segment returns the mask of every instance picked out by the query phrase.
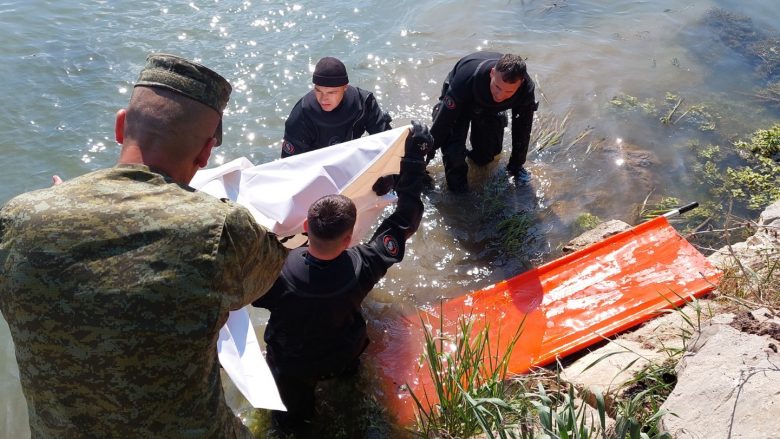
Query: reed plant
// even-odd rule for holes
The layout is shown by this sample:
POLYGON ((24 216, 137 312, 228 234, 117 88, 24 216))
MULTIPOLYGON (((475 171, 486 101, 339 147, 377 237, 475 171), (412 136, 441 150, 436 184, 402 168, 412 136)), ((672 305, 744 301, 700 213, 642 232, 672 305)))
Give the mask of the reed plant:
MULTIPOLYGON (((416 428, 412 433, 418 438, 465 438, 469 437, 535 439, 577 439, 606 438, 606 410, 603 397, 595 394, 596 410, 589 409, 572 385, 563 382, 559 373, 550 378, 551 372, 543 369, 524 375, 508 376, 508 362, 521 334, 524 321, 519 323, 504 352, 497 352, 491 339, 489 321, 476 331, 472 317, 464 316, 457 321, 457 334, 445 334, 443 324, 439 324, 437 333, 424 321, 425 341, 424 360, 431 378, 433 394, 410 392, 416 406, 416 428)), ((639 435, 624 436, 639 439, 639 435)))
POLYGON ((455 335, 444 332, 444 318, 440 320, 437 333, 426 322, 422 322, 425 335, 424 360, 430 375, 433 395, 428 395, 424 389, 422 394, 410 392, 416 406, 417 437, 456 438, 470 437, 479 431, 505 431, 516 418, 512 404, 508 399, 510 383, 505 380, 512 351, 521 334, 524 321, 520 322, 515 333, 511 335, 505 352, 496 352, 495 347, 499 341, 491 339, 488 321, 477 331, 474 327, 474 320, 469 316, 462 316, 457 322, 455 335))
POLYGON ((525 248, 525 246, 534 236, 529 232, 534 225, 534 220, 533 216, 526 212, 516 212, 500 221, 497 226, 497 230, 499 233, 501 246, 505 252, 513 256, 520 254, 525 248))
MULTIPOLYGON (((687 308, 676 308, 665 311, 679 314, 682 323, 679 334, 682 344, 674 347, 665 347, 666 358, 660 362, 650 362, 615 392, 613 401, 607 402, 601 393, 579 389, 564 381, 559 373, 562 367, 558 362, 556 370, 541 368, 527 374, 508 376, 508 362, 521 334, 524 321, 520 322, 504 352, 496 352, 490 336, 490 325, 487 321, 477 331, 472 316, 463 316, 457 322, 455 334, 446 334, 442 323, 435 329, 423 321, 425 336, 424 360, 431 378, 433 395, 411 393, 416 406, 416 427, 412 434, 424 438, 467 438, 472 437, 534 439, 670 439, 670 435, 658 431, 658 420, 666 413, 660 408, 676 383, 675 368, 694 332, 700 330, 705 311, 698 300, 692 299, 687 308)), ((611 355, 607 354, 589 365, 586 370, 611 355)))

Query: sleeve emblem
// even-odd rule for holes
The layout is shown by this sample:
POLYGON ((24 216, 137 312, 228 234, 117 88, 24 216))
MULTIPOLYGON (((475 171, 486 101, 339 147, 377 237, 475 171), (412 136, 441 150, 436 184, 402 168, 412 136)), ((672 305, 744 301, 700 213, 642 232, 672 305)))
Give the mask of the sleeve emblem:
POLYGON ((395 238, 390 235, 386 235, 383 239, 383 244, 385 249, 389 255, 394 257, 398 255, 399 250, 399 246, 395 238))
POLYGON ((286 140, 284 140, 282 144, 282 149, 286 154, 293 155, 295 154, 295 146, 290 142, 286 140))
POLYGON ((456 108, 456 104, 454 99, 450 96, 449 95, 445 95, 443 99, 443 102, 446 107, 451 110, 456 108))

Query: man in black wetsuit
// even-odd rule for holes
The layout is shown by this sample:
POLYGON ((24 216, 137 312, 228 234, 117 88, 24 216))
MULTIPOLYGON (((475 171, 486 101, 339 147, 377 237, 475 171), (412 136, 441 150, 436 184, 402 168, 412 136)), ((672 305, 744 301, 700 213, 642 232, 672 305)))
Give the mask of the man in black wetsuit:
POLYGON ((361 312, 361 302, 392 265, 403 260, 406 240, 417 230, 422 217, 423 204, 420 198, 426 167, 425 157, 434 144, 428 128, 413 121, 411 133, 406 139, 404 156, 401 161, 399 178, 395 186, 398 202, 395 211, 381 223, 369 242, 348 248, 356 218, 356 207, 350 199, 341 195, 328 195, 314 202, 309 209, 304 228, 308 233, 309 246, 291 250, 280 276, 270 290, 252 305, 270 310, 271 314, 264 336, 267 346, 267 360, 288 412, 272 411, 273 428, 282 433, 299 432, 313 416, 316 381, 357 372, 360 355, 369 343, 365 321, 361 312))
POLYGON ((504 129, 508 123, 505 111, 512 108, 512 150, 507 167, 508 172, 520 182, 528 182, 531 176, 524 167, 529 144, 534 112, 538 106, 534 96, 534 83, 528 74, 524 60, 516 55, 491 52, 477 52, 460 59, 449 73, 443 85, 439 102, 434 106, 431 133, 435 140, 435 147, 442 150, 447 185, 450 190, 457 192, 468 191, 466 157, 481 166, 491 162, 502 150, 504 129), (466 149, 465 141, 471 124, 471 150, 466 149))
POLYGON ((374 134, 391 129, 391 117, 381 110, 373 94, 365 90, 349 85, 345 65, 339 60, 332 57, 324 57, 316 64, 313 76, 314 89, 301 98, 294 106, 286 122, 281 154, 282 158, 359 138, 366 132, 374 134))

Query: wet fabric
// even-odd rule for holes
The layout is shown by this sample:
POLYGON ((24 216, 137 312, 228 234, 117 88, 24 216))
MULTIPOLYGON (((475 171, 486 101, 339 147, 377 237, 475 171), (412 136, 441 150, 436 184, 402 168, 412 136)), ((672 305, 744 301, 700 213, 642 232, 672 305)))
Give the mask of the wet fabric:
POLYGON ((301 234, 308 207, 322 196, 339 193, 349 197, 356 204, 358 215, 351 245, 357 244, 371 233, 385 207, 395 201, 395 196, 377 196, 372 189, 378 178, 398 173, 406 139, 409 132, 409 125, 285 159, 254 165, 247 158, 239 158, 218 167, 198 171, 190 184, 197 189, 220 198, 228 198, 248 208, 258 222, 281 237, 287 243, 301 242, 289 248, 298 247, 307 241, 301 234))
POLYGON ((229 313, 260 297, 274 283, 287 253, 273 234, 257 224, 245 207, 196 191, 142 165, 119 165, 114 168, 94 172, 53 187, 21 195, 8 202, 0 212, 0 308, 11 329, 33 437, 250 437, 248 432, 224 401, 216 350, 217 336, 229 313))

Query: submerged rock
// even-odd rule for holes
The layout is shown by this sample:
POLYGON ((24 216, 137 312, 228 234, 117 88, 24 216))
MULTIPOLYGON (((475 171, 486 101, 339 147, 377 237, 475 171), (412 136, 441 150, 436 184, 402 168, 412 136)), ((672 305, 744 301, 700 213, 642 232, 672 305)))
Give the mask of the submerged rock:
POLYGON ((604 222, 575 238, 565 245, 561 250, 565 253, 569 253, 587 247, 587 246, 623 231, 632 228, 629 224, 619 220, 609 220, 611 221, 604 222))

